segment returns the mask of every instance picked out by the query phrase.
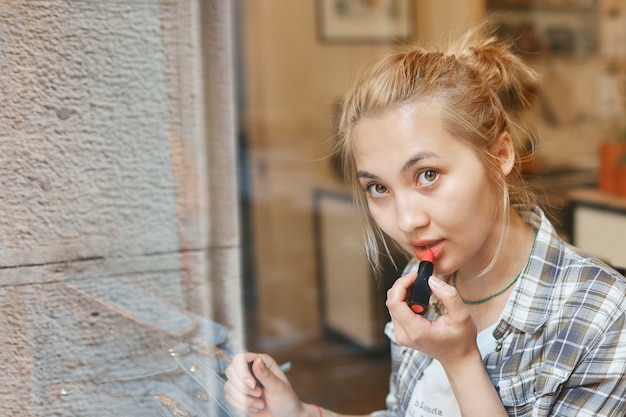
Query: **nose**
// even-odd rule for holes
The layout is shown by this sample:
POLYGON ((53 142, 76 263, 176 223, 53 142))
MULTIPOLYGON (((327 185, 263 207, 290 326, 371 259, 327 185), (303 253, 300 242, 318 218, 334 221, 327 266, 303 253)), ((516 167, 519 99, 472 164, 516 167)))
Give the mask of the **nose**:
POLYGON ((414 195, 401 195, 396 198, 397 221, 399 230, 405 233, 410 233, 419 228, 426 226, 429 222, 429 217, 427 213, 426 204, 414 195))

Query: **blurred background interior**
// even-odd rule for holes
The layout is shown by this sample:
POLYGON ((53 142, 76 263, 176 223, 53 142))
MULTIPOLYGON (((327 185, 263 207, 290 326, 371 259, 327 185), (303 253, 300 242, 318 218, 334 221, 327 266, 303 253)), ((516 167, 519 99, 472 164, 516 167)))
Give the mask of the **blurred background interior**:
MULTIPOLYGON (((291 361, 289 376, 302 398, 345 413, 365 413, 384 406, 389 370, 387 343, 381 331, 387 319, 384 303, 386 287, 400 273, 391 267, 379 283, 372 278, 362 248, 359 219, 331 158, 337 103, 363 65, 405 43, 427 45, 444 41, 487 19, 498 26, 498 35, 513 39, 520 53, 540 73, 544 85, 531 109, 523 115, 537 141, 536 154, 523 165, 527 178, 545 189, 550 215, 565 238, 623 270, 626 265, 626 132, 624 128, 626 88, 626 0, 448 0, 440 1, 386 0, 244 1, 236 2, 238 121, 244 293, 246 312, 246 343, 249 349, 271 353, 280 361, 291 361), (600 161, 612 146, 620 156, 600 161)), ((529 144, 519 144, 521 153, 528 152, 529 144)))

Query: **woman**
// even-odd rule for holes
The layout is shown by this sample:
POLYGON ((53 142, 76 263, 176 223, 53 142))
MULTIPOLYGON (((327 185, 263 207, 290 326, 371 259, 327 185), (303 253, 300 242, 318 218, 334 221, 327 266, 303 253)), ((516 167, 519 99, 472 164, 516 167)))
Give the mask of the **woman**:
MULTIPOLYGON (((515 150, 515 110, 525 106, 537 85, 537 75, 495 38, 477 29, 443 51, 428 51, 418 48, 386 57, 357 81, 345 97, 340 120, 338 152, 350 182, 369 222, 366 229, 368 255, 375 266, 388 240, 414 258, 388 292, 386 303, 392 320, 385 329, 392 343, 392 372, 386 410, 371 413, 375 416, 623 416, 626 411, 626 333, 624 329, 626 280, 614 270, 561 240, 524 184, 515 150), (416 276, 415 266, 428 249, 434 254, 435 271, 429 282, 434 296, 426 316, 415 314, 406 303, 416 276)), ((248 353, 237 356, 227 371, 226 396, 230 403, 254 416, 329 416, 335 413, 299 401, 283 373, 269 356, 248 353), (246 363, 252 362, 256 383, 246 363)))

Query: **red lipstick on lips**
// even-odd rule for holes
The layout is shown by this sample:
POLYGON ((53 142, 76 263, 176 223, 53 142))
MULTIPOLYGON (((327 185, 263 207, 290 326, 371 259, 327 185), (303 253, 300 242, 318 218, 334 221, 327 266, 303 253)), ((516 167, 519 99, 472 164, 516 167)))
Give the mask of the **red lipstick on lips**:
POLYGON ((430 297, 432 292, 428 284, 429 277, 433 274, 434 268, 434 255, 430 249, 426 249, 421 258, 418 268, 418 274, 416 279, 414 282, 409 302, 409 308, 417 314, 424 315, 427 311, 430 297))

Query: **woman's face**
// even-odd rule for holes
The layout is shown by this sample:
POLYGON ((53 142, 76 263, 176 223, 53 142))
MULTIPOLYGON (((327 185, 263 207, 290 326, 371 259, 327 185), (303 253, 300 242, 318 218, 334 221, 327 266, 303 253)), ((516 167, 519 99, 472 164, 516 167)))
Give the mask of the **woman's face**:
POLYGON ((421 103, 402 107, 360 121, 353 133, 353 148, 359 183, 366 192, 369 210, 380 228, 409 252, 420 258, 428 247, 435 254, 435 272, 443 276, 463 267, 471 267, 480 270, 489 264, 494 255, 501 232, 501 224, 498 214, 502 201, 500 195, 488 179, 486 170, 472 147, 463 141, 455 138, 444 129, 439 111, 432 106, 421 103))

